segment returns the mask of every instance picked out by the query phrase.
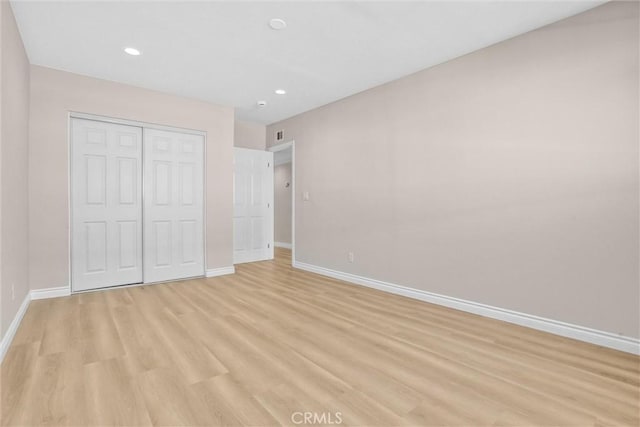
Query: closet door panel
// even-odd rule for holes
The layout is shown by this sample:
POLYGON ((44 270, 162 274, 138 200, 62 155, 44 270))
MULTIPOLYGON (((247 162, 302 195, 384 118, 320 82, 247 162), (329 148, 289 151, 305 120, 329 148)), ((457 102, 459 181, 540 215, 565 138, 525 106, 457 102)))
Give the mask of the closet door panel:
POLYGON ((145 185, 144 220, 145 231, 144 236, 144 278, 147 283, 179 279, 204 275, 204 136, 149 129, 144 130, 144 179, 145 185))
POLYGON ((72 289, 78 291, 143 282, 142 244, 142 130, 138 127, 74 118, 71 122, 71 253, 72 289))

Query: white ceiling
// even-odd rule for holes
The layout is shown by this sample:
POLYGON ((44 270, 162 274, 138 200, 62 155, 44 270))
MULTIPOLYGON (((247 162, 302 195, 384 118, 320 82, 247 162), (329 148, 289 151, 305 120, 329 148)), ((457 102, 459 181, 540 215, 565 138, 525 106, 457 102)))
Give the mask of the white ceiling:
POLYGON ((605 1, 471 1, 301 2, 237 1, 215 2, 157 1, 127 2, 123 1, 91 2, 54 1, 38 2, 13 0, 12 5, 31 63, 209 101, 218 104, 235 106, 239 119, 269 124, 448 60, 597 6, 605 1), (268 28, 268 20, 275 17, 286 19, 286 30, 275 31, 268 28), (126 45, 142 50, 143 56, 133 57, 122 53, 126 45), (284 88, 289 92, 282 97, 273 93, 275 88, 284 88), (262 109, 256 106, 256 100, 266 100, 269 104, 262 109))

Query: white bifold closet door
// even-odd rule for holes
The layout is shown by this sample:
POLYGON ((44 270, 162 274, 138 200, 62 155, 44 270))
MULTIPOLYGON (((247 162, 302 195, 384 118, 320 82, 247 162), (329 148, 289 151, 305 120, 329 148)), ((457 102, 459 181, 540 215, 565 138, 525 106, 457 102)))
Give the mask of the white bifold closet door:
POLYGON ((71 181, 72 195, 71 218, 71 263, 73 292, 129 284, 167 281, 204 275, 204 139, 202 135, 172 132, 91 120, 72 118, 71 123, 71 181))
POLYGON ((204 184, 203 168, 204 146, 204 137, 200 135, 188 134, 151 129, 144 129, 144 275, 145 282, 165 281, 204 275, 204 184))
POLYGON ((72 225, 71 253, 73 290, 77 291, 143 282, 142 249, 142 128, 73 118, 71 122, 72 145, 71 149, 72 225))

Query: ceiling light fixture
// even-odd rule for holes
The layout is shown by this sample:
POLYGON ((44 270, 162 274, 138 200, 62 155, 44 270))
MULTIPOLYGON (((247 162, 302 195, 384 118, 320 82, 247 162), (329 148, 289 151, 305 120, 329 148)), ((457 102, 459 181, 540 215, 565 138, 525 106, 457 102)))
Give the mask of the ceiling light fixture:
POLYGON ((284 95, 286 94, 286 90, 282 89, 276 89, 275 92, 277 95, 284 95))
POLYGON ((286 23, 283 19, 278 18, 274 18, 269 21, 269 26, 274 30, 281 30, 285 28, 286 28, 287 24, 286 23))
POLYGON ((125 49, 124 47, 124 52, 130 55, 134 56, 138 56, 142 53, 137 49, 132 47, 126 47, 125 49))

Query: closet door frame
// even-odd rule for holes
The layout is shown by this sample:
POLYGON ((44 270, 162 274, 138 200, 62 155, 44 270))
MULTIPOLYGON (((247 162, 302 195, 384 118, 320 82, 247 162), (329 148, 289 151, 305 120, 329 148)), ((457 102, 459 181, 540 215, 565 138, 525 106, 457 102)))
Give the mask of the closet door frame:
MULTIPOLYGON (((74 290, 72 282, 72 249, 73 239, 72 230, 73 222, 72 175, 73 159, 72 155, 73 139, 71 123, 73 119, 80 119, 138 127, 142 128, 142 141, 144 145, 144 129, 150 129, 181 133, 202 136, 203 140, 203 229, 203 268, 202 277, 206 277, 207 261, 207 247, 206 243, 207 233, 207 139, 207 133, 203 131, 131 120, 74 111, 69 111, 67 119, 67 158, 69 166, 67 172, 68 184, 67 188, 68 200, 68 257, 69 293, 75 293, 90 292, 116 288, 149 285, 163 282, 154 282, 146 283, 143 270, 143 282, 138 284, 122 285, 86 290, 74 290)), ((142 171, 142 205, 143 231, 144 229, 144 209, 145 191, 144 172, 142 171)), ((143 144, 142 158, 144 163, 144 146, 143 144)))

